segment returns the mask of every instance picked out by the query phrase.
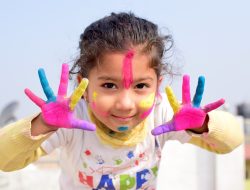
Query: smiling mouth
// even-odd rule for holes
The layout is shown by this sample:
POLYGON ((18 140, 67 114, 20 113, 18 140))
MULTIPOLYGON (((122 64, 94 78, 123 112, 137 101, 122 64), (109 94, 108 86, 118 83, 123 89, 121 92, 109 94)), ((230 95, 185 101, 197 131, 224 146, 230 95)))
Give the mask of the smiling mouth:
POLYGON ((129 116, 123 117, 125 116, 120 116, 112 115, 114 118, 120 121, 127 121, 131 120, 134 116, 133 114, 133 116, 129 116))

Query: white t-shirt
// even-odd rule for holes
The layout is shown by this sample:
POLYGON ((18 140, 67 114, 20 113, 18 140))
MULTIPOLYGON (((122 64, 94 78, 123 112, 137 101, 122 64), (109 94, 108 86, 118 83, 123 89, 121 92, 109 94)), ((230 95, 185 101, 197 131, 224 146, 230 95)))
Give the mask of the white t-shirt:
MULTIPOLYGON (((155 137, 151 134, 151 130, 155 127, 164 123, 172 118, 172 110, 166 98, 165 94, 162 94, 160 99, 158 98, 154 108, 148 117, 147 120, 148 133, 144 141, 133 147, 114 148, 108 145, 103 144, 95 132, 86 131, 78 129, 60 129, 43 142, 42 147, 48 154, 57 148, 61 147, 60 164, 62 171, 60 177, 60 186, 61 190, 81 190, 88 189, 103 190, 144 189, 151 190, 156 189, 157 172, 161 156, 161 150, 166 140, 178 140, 183 143, 187 142, 191 137, 185 131, 177 132, 172 132, 155 137)), ((90 121, 88 114, 86 103, 82 101, 76 106, 76 117, 89 121, 90 121)))

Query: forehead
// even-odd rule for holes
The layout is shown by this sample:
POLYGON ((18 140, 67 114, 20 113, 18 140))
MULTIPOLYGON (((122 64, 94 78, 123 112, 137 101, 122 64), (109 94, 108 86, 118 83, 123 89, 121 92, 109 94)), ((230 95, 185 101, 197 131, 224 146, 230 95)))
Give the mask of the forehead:
MULTIPOLYGON (((95 66, 96 73, 101 74, 106 74, 114 76, 121 77, 122 76, 124 60, 126 55, 126 53, 107 53, 101 57, 103 58, 101 59, 99 65, 95 66)), ((156 74, 153 68, 150 67, 150 60, 148 55, 135 53, 132 59, 132 69, 133 75, 134 77, 144 75, 152 75, 156 74)))

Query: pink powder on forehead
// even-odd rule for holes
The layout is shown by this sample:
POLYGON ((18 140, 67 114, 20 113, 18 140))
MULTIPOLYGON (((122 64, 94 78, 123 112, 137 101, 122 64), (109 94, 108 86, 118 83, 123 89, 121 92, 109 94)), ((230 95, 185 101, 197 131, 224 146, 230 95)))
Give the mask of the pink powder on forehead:
POLYGON ((133 51, 129 51, 125 56, 123 63, 122 73, 123 75, 123 85, 127 90, 133 82, 132 64, 132 60, 134 55, 134 52, 133 51))

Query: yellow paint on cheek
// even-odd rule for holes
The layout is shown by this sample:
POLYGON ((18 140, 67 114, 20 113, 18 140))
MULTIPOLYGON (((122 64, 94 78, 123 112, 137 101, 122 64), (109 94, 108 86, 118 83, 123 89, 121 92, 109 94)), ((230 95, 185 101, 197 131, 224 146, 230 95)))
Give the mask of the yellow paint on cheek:
POLYGON ((97 92, 93 92, 93 95, 92 96, 94 101, 96 101, 97 96, 97 92))
POLYGON ((146 99, 142 100, 139 104, 140 107, 145 108, 149 108, 153 105, 154 101, 155 95, 154 93, 151 93, 146 99))
POLYGON ((104 117, 107 117, 108 115, 108 113, 101 110, 96 104, 97 94, 98 96, 97 92, 93 92, 92 97, 93 98, 93 102, 91 102, 91 108, 94 110, 100 115, 104 117))

